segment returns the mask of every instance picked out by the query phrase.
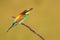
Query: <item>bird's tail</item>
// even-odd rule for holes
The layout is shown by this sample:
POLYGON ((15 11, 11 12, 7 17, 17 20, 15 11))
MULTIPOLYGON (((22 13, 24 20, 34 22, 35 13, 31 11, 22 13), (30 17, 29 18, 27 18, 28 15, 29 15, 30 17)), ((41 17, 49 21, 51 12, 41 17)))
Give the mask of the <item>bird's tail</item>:
POLYGON ((7 32, 13 27, 17 25, 17 22, 13 22, 13 23, 7 31, 7 32))

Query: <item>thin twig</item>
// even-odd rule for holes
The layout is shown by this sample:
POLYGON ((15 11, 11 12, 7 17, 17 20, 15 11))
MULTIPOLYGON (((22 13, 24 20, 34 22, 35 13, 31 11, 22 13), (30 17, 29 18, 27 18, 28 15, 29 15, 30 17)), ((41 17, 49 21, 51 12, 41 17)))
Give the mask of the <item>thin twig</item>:
POLYGON ((29 26, 23 23, 20 23, 26 27, 35 34, 40 38, 43 40, 45 40, 41 35, 34 30, 29 26))

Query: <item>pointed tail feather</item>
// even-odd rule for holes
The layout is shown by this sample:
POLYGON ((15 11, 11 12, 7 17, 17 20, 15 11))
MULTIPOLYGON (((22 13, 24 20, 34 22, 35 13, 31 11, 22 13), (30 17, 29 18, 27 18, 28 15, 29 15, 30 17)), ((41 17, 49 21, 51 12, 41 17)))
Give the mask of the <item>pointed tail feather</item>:
POLYGON ((12 24, 7 31, 8 32, 13 26, 13 24, 12 24))
POLYGON ((14 22, 7 31, 7 32, 13 27, 17 25, 17 22, 14 22))

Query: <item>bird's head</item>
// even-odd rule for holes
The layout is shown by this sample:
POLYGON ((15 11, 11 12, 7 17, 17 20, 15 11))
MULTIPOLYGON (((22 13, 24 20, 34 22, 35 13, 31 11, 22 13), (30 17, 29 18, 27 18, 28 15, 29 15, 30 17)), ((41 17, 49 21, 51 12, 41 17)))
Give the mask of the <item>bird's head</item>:
POLYGON ((27 9, 20 13, 21 14, 23 15, 28 14, 29 16, 29 12, 34 8, 29 8, 31 9, 27 9))
POLYGON ((30 11, 34 8, 31 8, 24 11, 27 13, 24 13, 29 15, 30 11))

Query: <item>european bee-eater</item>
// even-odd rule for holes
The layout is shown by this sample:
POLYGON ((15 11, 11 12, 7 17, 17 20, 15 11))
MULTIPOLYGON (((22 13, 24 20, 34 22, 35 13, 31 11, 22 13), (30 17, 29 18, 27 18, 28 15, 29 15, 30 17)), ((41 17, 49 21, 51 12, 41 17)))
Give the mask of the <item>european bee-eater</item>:
POLYGON ((25 10, 18 15, 13 22, 10 27, 7 31, 7 33, 10 29, 18 24, 19 24, 23 23, 26 19, 28 17, 29 13, 33 8, 31 8, 26 10, 25 10))
POLYGON ((15 17, 15 19, 8 30, 7 29, 7 33, 10 29, 18 24, 21 24, 25 26, 31 31, 43 40, 45 40, 41 35, 34 30, 29 26, 23 23, 25 21, 29 14, 30 10, 34 9, 32 8, 25 10, 22 12, 16 17, 12 16, 14 19, 15 17))

